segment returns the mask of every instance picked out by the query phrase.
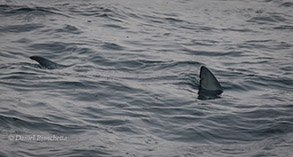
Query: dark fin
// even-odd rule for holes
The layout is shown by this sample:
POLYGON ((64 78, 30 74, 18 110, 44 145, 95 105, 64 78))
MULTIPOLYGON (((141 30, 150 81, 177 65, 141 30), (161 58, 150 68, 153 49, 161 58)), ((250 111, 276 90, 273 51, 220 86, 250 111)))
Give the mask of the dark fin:
POLYGON ((215 98, 219 96, 223 91, 223 90, 220 84, 216 78, 209 69, 204 66, 202 66, 200 70, 200 82, 199 91, 198 93, 200 97, 211 97, 211 98, 215 97, 215 98))
POLYGON ((37 61, 40 65, 46 68, 50 69, 54 69, 60 67, 60 65, 56 63, 42 57, 38 56, 31 56, 30 59, 37 61))

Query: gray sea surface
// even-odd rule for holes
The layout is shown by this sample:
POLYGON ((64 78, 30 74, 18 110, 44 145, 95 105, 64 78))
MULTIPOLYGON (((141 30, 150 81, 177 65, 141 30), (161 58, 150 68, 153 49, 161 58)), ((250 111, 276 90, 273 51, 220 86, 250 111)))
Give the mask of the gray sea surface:
POLYGON ((286 157, 293 156, 293 2, 289 0, 138 0, 33 0, 0 0, 0 156, 155 156, 173 157, 178 156, 217 157, 222 156, 252 157, 269 156, 286 157), (198 99, 199 71, 201 66, 206 66, 213 72, 223 87, 224 91, 220 98, 205 100, 198 99), (30 56, 41 56, 67 67, 52 69, 47 69, 38 65, 30 56))

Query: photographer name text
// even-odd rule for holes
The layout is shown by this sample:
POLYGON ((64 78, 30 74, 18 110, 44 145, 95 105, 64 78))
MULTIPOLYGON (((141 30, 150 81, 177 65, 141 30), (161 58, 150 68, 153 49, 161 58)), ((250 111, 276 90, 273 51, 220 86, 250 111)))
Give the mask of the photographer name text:
POLYGON ((21 135, 13 134, 15 135, 10 135, 8 136, 8 140, 13 141, 35 141, 40 142, 47 141, 52 142, 67 141, 67 136, 48 135, 21 135))

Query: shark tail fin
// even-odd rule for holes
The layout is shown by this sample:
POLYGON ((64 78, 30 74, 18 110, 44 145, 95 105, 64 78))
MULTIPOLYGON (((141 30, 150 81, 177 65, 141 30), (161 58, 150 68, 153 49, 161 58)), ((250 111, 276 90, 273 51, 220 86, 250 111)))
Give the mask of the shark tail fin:
POLYGON ((40 65, 44 67, 49 69, 53 69, 59 67, 59 64, 56 63, 45 58, 38 56, 31 56, 30 59, 37 61, 40 65))

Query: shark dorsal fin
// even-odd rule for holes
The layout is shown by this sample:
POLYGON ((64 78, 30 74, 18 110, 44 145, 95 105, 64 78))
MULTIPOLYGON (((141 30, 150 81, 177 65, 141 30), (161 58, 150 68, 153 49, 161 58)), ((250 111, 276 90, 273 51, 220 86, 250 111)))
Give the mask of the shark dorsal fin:
POLYGON ((204 66, 202 66, 200 70, 200 80, 199 95, 216 95, 214 96, 220 95, 223 91, 223 90, 220 84, 216 78, 209 69, 204 66))

